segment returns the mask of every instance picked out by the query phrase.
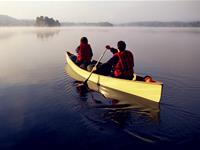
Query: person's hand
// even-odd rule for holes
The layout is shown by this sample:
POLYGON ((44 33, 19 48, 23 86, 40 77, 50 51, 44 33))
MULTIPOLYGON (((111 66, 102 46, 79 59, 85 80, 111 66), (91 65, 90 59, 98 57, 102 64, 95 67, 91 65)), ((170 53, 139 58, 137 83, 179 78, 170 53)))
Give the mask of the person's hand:
POLYGON ((111 49, 110 45, 106 45, 106 49, 110 49, 109 50, 111 49))
POLYGON ((96 72, 97 68, 95 67, 93 67, 92 70, 92 72, 96 72))

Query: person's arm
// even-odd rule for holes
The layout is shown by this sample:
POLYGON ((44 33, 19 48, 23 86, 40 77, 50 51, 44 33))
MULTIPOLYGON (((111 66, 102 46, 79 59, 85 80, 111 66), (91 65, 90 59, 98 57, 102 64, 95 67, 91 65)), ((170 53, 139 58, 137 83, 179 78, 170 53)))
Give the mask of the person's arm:
POLYGON ((110 51, 114 54, 118 52, 118 50, 114 48, 111 48, 110 51))
POLYGON ((114 54, 118 52, 118 50, 114 48, 109 46, 108 44, 106 47, 108 49, 114 54))
POLYGON ((78 46, 75 51, 77 52, 75 53, 78 53, 80 48, 80 46, 78 46))

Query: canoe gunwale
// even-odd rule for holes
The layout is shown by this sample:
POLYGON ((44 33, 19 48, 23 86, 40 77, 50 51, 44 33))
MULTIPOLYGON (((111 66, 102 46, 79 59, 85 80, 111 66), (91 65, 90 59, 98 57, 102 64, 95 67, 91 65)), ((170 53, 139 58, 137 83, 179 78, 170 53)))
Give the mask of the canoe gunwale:
MULTIPOLYGON (((156 81, 154 82, 147 82, 134 80, 130 80, 117 78, 114 78, 110 76, 98 75, 100 74, 92 73, 99 76, 103 76, 111 79, 122 80, 129 81, 130 82, 131 81, 145 84, 158 85, 163 85, 163 83, 159 81, 154 80, 156 81)), ((66 51, 66 52, 68 56, 74 55, 70 52, 68 51, 66 51)), ((79 67, 81 70, 86 72, 90 73, 90 72, 79 67)), ((134 75, 136 75, 135 73, 134 75)))

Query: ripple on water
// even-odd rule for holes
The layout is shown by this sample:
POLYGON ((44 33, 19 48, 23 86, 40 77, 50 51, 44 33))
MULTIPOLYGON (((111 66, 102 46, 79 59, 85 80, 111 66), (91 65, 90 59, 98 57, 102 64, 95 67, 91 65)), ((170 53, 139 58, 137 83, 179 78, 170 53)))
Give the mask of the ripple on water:
MULTIPOLYGON (((163 76, 158 78, 164 78, 164 90, 162 100, 160 105, 157 109, 143 105, 137 105, 132 102, 137 100, 128 96, 120 96, 124 98, 116 100, 113 104, 112 99, 105 97, 98 93, 93 91, 89 91, 86 95, 80 95, 76 88, 77 84, 73 82, 73 80, 68 83, 72 88, 66 87, 73 95, 74 100, 78 102, 72 107, 73 111, 79 112, 82 116, 81 122, 85 126, 89 128, 98 129, 102 129, 107 127, 111 124, 116 127, 122 132, 139 139, 146 143, 178 143, 189 141, 196 134, 200 134, 195 131, 199 130, 200 120, 197 114, 191 113, 184 108, 180 109, 180 101, 179 97, 183 97, 182 94, 185 93, 185 90, 194 90, 194 88, 198 88, 198 86, 192 86, 186 82, 184 80, 186 76, 175 76, 165 77, 163 76), (121 108, 119 104, 124 104, 121 108), (119 105, 116 108, 115 104, 119 105)), ((112 92, 107 89, 104 91, 112 92)), ((185 105, 184 100, 181 104, 185 105)), ((120 95, 124 95, 121 92, 120 95)))
POLYGON ((200 102, 198 101, 200 86, 200 81, 195 76, 194 79, 192 75, 187 75, 181 74, 183 75, 174 75, 162 76, 164 84, 163 93, 161 101, 161 103, 166 104, 168 104, 179 107, 186 109, 189 108, 192 112, 194 111, 190 109, 192 106, 195 111, 193 112, 197 112, 200 114, 196 107, 195 109, 194 103, 198 104, 196 105, 200 104, 200 102))

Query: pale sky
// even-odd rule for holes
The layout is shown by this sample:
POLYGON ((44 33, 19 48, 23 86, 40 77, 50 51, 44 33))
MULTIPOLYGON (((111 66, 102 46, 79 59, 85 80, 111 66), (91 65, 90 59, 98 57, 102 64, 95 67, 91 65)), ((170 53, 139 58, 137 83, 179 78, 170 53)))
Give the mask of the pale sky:
POLYGON ((16 1, 0 1, 0 14, 8 15, 20 19, 34 19, 38 16, 48 16, 57 19, 61 22, 91 22, 108 21, 114 23, 119 23, 137 21, 193 21, 200 20, 200 0, 198 1, 185 0, 185 1, 176 0, 164 1, 163 0, 157 1, 150 1, 152 0, 143 1, 139 0, 135 1, 101 1, 103 0, 95 1, 83 1, 85 0, 77 1, 16 1))

